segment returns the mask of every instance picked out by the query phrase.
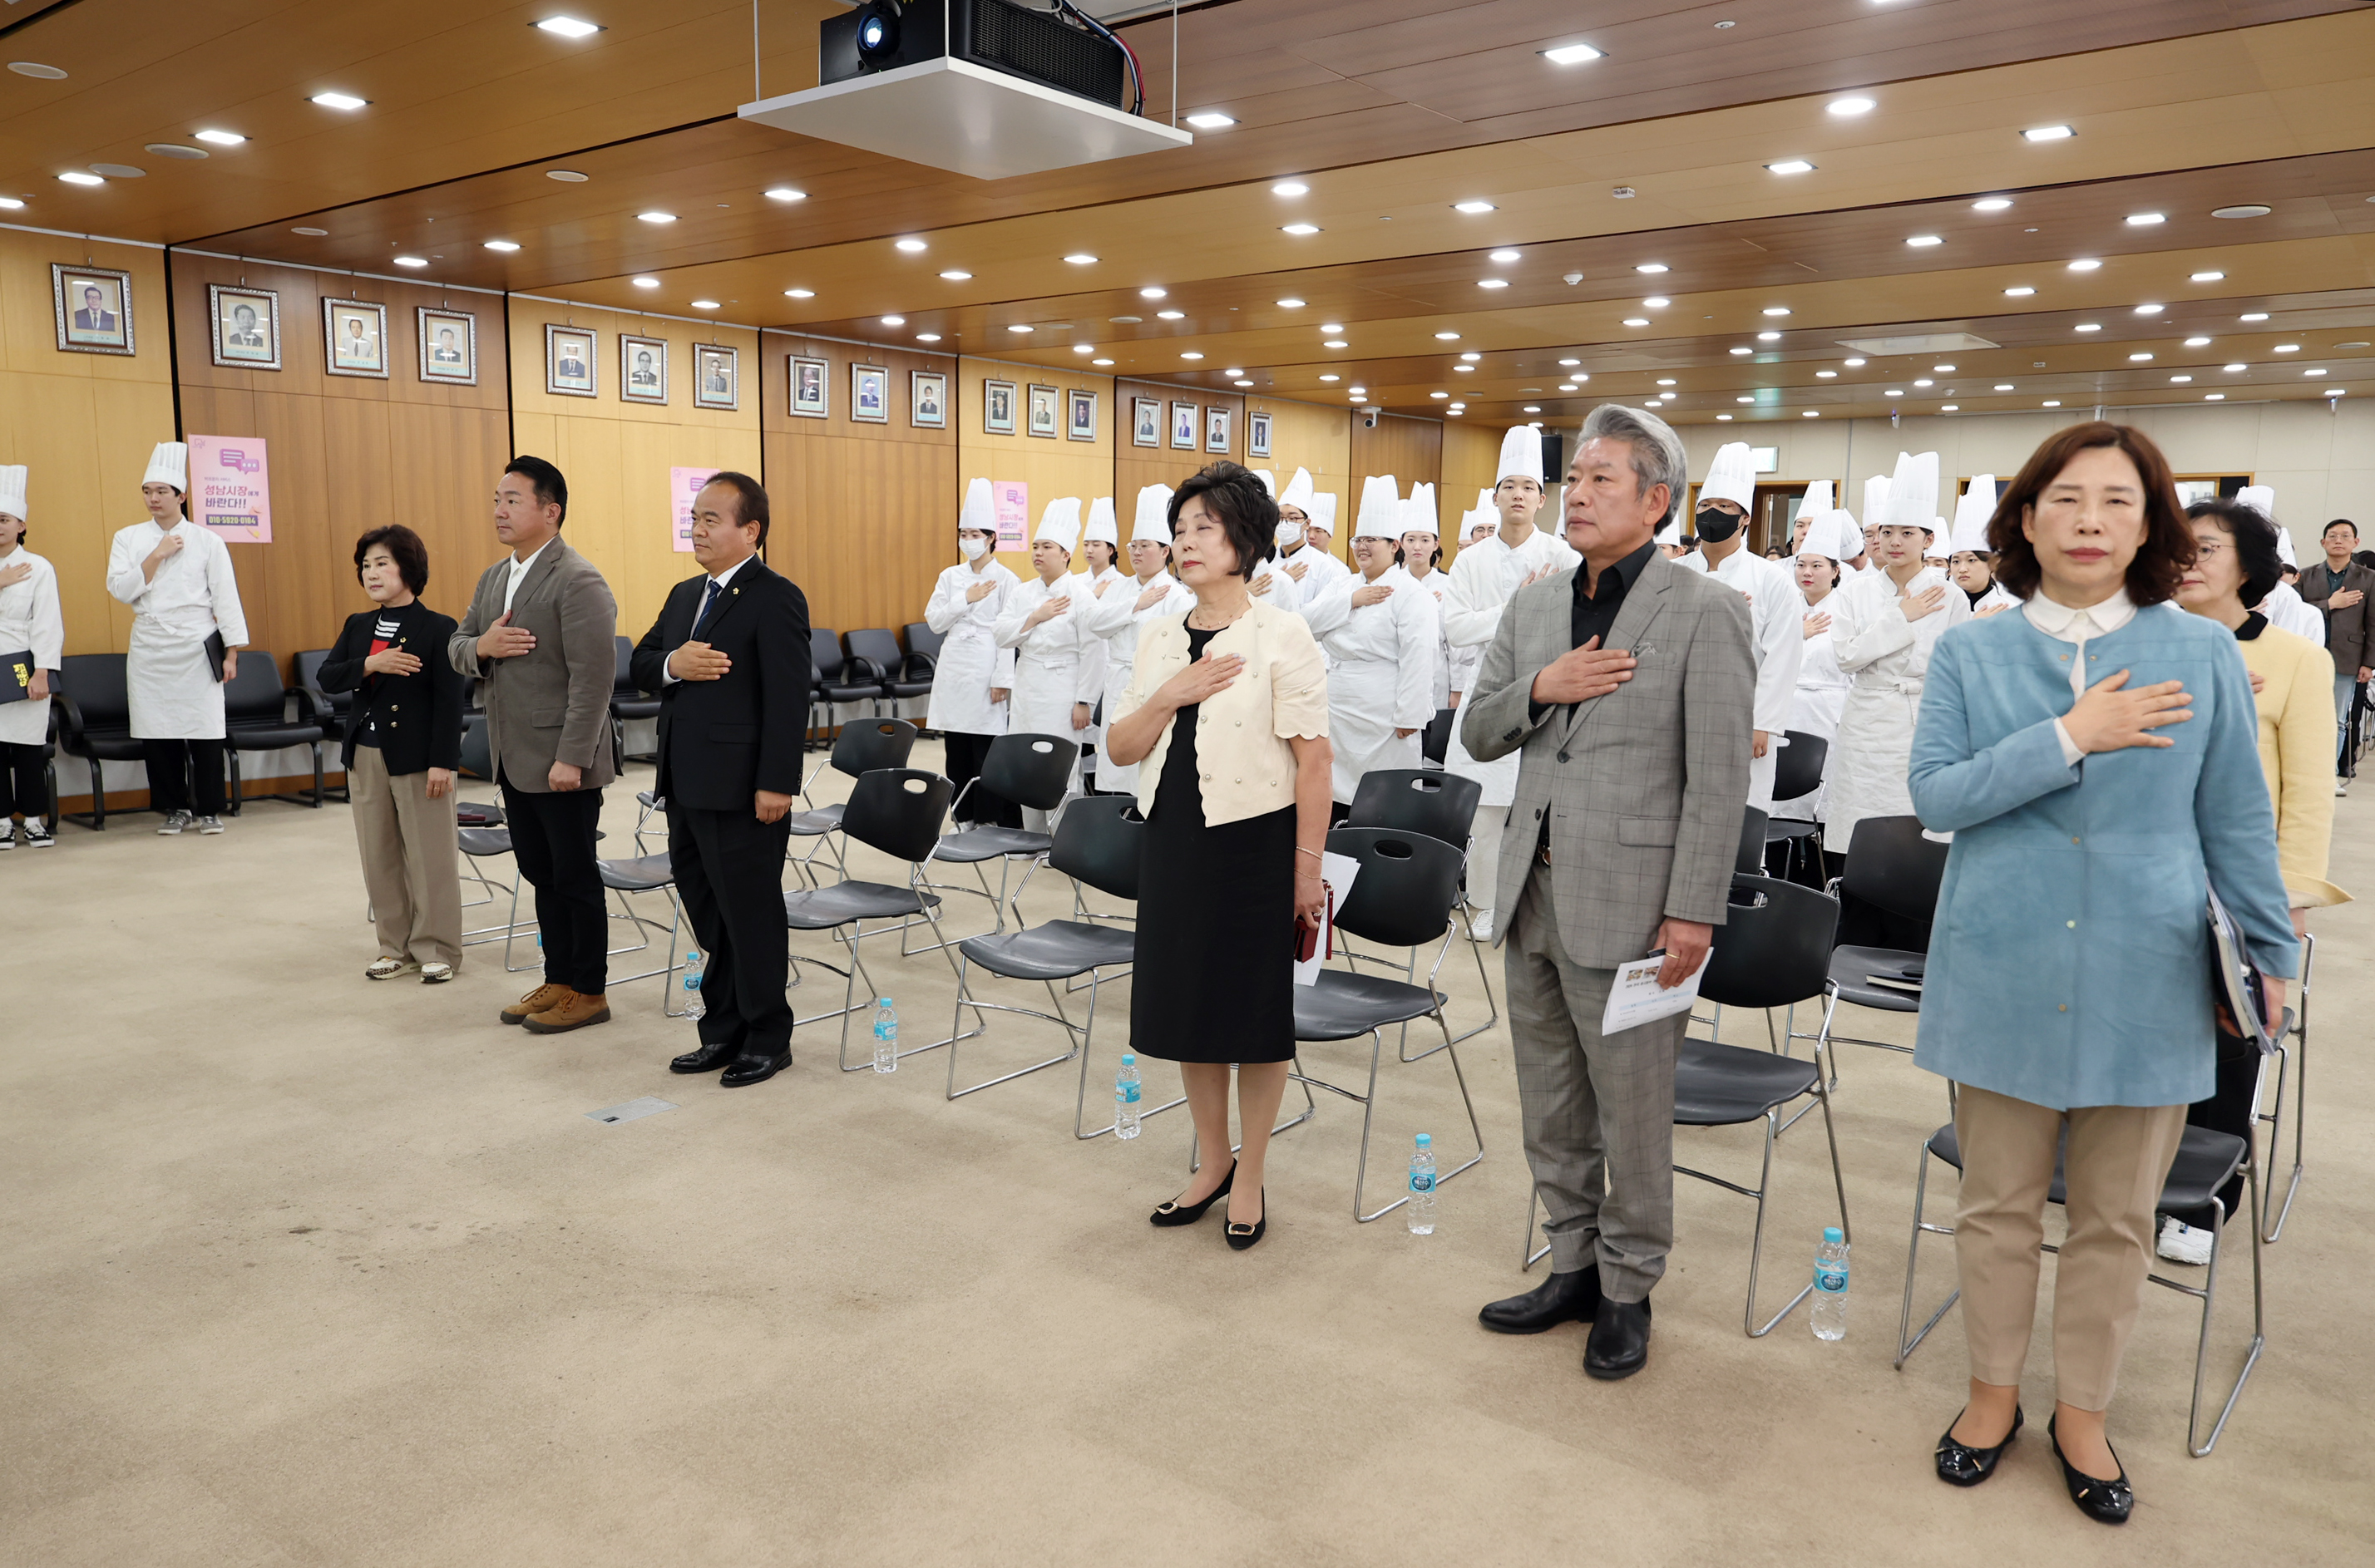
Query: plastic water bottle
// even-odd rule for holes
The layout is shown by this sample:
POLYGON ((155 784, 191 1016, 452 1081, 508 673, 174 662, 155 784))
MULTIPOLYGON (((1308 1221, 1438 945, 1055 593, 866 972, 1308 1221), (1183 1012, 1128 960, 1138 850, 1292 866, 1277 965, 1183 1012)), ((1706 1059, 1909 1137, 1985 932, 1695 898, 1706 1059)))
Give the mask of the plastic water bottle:
POLYGON ((898 1018, 890 997, 879 997, 873 1020, 873 1071, 879 1075, 896 1072, 898 1065, 898 1018))
POLYGON ((1408 1227, 1411 1233, 1418 1235, 1433 1234, 1436 1227, 1436 1160, 1431 1145, 1431 1134, 1418 1133, 1415 1139, 1415 1149, 1410 1166, 1408 1200, 1405 1205, 1408 1227))
POLYGON ((1115 1092, 1116 1104, 1115 1133, 1118 1139, 1127 1140, 1139 1137, 1142 1129, 1142 1083, 1134 1055, 1126 1054, 1121 1057, 1115 1092))
POLYGON ((1849 1245, 1838 1227, 1826 1227, 1815 1256, 1814 1270, 1814 1293, 1811 1315, 1814 1334, 1819 1339, 1831 1342, 1842 1339, 1846 1332, 1849 1276, 1849 1245))
POLYGON ((680 1017, 690 1020, 699 1020, 705 1016, 706 1008, 702 989, 705 973, 705 956, 696 946, 688 949, 683 961, 680 982, 681 1000, 680 1017))

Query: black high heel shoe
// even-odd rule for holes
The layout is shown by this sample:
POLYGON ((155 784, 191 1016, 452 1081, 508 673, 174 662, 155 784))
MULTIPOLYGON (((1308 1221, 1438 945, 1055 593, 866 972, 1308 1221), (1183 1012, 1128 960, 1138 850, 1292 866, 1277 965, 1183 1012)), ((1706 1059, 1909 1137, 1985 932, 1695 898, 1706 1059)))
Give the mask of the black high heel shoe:
POLYGON ((2122 1464, 2118 1477, 2108 1480, 2089 1476, 2074 1468, 2060 1448, 2055 1427, 2056 1417, 2049 1420, 2049 1433, 2071 1498, 2083 1513, 2098 1522, 2109 1525, 2122 1525, 2129 1521, 2133 1503, 2133 1494, 2122 1464))
POLYGON ((1176 1227, 1193 1224, 1200 1220, 1214 1201, 1225 1197, 1231 1189, 1236 1166, 1234 1160, 1229 1173, 1205 1199, 1191 1206, 1183 1206, 1176 1198, 1160 1205, 1150 1216, 1150 1222, 1158 1227, 1176 1227))
POLYGON ((1998 1444, 1984 1449, 1958 1443, 1952 1434, 1963 1412, 1959 1412, 1937 1444, 1935 1456, 1937 1474, 1942 1480, 1962 1487, 1975 1486, 1990 1478, 2025 1421, 2024 1413, 2016 1404, 2015 1419, 2005 1437, 1998 1444))
POLYGON ((1224 1225, 1224 1235, 1228 1245, 1234 1250, 1247 1250, 1258 1243, 1266 1232, 1267 1220, 1266 1187, 1261 1194, 1264 1209, 1263 1217, 1249 1226, 1231 1221, 1224 1225))

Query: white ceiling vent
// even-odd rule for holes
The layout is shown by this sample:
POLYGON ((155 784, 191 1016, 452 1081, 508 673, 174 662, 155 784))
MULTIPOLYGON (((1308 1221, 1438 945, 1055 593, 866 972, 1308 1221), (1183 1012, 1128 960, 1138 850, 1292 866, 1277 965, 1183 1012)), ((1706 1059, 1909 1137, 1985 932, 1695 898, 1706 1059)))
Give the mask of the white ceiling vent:
POLYGON ((1860 353, 1873 356, 1920 355, 1999 348, 1999 344, 1969 333, 1948 333, 1840 340, 1840 345, 1860 353))

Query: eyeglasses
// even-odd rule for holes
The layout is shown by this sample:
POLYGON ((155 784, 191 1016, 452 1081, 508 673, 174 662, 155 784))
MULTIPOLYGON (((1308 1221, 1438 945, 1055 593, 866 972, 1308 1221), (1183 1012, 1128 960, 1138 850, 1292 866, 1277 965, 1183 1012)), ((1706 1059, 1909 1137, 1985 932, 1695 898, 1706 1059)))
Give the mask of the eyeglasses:
POLYGON ((2197 540, 2197 560, 2210 560, 2229 550, 2231 547, 2224 541, 2197 540))

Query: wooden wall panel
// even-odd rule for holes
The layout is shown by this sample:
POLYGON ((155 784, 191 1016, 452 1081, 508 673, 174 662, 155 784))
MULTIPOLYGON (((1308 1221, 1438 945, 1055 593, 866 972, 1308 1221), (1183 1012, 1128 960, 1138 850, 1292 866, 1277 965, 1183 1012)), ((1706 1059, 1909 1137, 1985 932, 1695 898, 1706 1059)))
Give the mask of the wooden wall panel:
MULTIPOLYGON (((1115 499, 1118 534, 1126 545, 1133 518, 1136 490, 1116 490, 1114 380, 1108 376, 1048 371, 1047 368, 968 357, 960 363, 961 392, 953 417, 957 466, 954 491, 949 504, 951 531, 945 541, 949 563, 955 561, 953 521, 961 509, 964 491, 975 477, 1028 484, 1032 531, 1050 500, 1069 496, 1081 500, 1083 523, 1091 501, 1102 495, 1115 499), (1076 389, 1093 391, 1100 402, 1096 441, 1072 442, 1061 422, 1055 441, 1027 434, 1028 388, 1034 384, 1058 387, 1059 421, 1068 416, 1069 394, 1076 389), (989 434, 985 429, 985 381, 1007 381, 1017 386, 1017 429, 1014 434, 989 434)), ((1026 550, 999 552, 1001 560, 1022 578, 1034 574, 1026 550)), ((1076 551, 1074 570, 1085 570, 1085 560, 1076 551)))
MULTIPOLYGON (((1436 494, 1446 567, 1456 555, 1460 520, 1476 502, 1476 491, 1495 485, 1504 426, 1446 420, 1442 426, 1441 474, 1436 494)), ((1539 516, 1537 521, 1555 528, 1555 520, 1539 516)))
POLYGON ((1338 496, 1338 524, 1333 540, 1333 553, 1349 562, 1351 528, 1364 476, 1353 471, 1351 460, 1351 412, 1285 399, 1247 396, 1247 412, 1268 411, 1272 417, 1271 456, 1268 459, 1244 459, 1250 464, 1274 468, 1282 489, 1298 466, 1309 471, 1317 489, 1338 496))
POLYGON ((1350 419, 1350 453, 1352 471, 1361 475, 1393 475, 1400 493, 1408 496, 1415 483, 1436 484, 1439 507, 1443 497, 1441 478, 1445 428, 1443 422, 1386 413, 1374 430, 1358 419, 1350 419))

